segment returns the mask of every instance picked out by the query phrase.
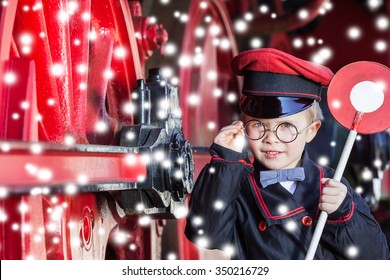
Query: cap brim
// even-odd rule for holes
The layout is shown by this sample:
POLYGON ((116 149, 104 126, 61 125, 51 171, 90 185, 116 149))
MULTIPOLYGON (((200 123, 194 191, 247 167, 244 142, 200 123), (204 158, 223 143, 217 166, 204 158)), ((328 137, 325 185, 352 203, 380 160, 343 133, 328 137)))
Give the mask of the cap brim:
POLYGON ((279 97, 261 96, 243 96, 240 105, 241 111, 248 115, 252 117, 259 118, 280 118, 295 114, 300 112, 310 107, 313 103, 313 99, 305 98, 279 97))

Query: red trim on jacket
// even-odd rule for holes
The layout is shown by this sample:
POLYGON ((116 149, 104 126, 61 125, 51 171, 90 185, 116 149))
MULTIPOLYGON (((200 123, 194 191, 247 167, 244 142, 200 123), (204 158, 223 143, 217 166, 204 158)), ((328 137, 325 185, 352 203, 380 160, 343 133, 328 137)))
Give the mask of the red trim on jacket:
POLYGON ((212 157, 211 161, 224 161, 230 163, 241 163, 249 167, 252 167, 253 169, 253 165, 248 163, 244 160, 243 159, 236 161, 238 162, 233 162, 222 158, 216 155, 212 155, 212 157))
MULTIPOLYGON (((321 179, 324 178, 324 169, 320 166, 317 165, 317 169, 318 168, 320 172, 319 189, 320 196, 319 197, 319 201, 320 203, 320 198, 322 194, 322 191, 324 187, 324 184, 321 183, 321 179)), ((317 206, 317 211, 316 218, 318 219, 320 214, 320 210, 321 211, 317 206)))
POLYGON ((353 201, 351 205, 351 209, 350 213, 349 213, 341 218, 341 219, 336 220, 332 220, 328 219, 327 222, 334 223, 340 223, 349 221, 352 217, 354 212, 355 205, 353 201))
POLYGON ((304 211, 305 211, 305 207, 301 206, 286 213, 282 215, 279 215, 275 216, 271 214, 262 196, 259 185, 258 185, 253 173, 250 176, 253 188, 256 194, 257 199, 265 213, 267 217, 272 219, 277 220, 294 216, 304 211))

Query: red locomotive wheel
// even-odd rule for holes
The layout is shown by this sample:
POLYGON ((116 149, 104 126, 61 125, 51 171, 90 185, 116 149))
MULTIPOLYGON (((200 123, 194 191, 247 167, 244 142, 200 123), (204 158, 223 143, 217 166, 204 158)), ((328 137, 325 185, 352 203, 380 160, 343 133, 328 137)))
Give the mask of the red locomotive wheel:
MULTIPOLYGON (((144 30, 134 30, 133 19, 143 19, 139 1, 118 0, 61 0, 57 1, 41 0, 13 0, 0 3, 0 78, 0 138, 30 141, 44 141, 71 144, 75 143, 117 145, 116 133, 122 124, 132 124, 132 113, 128 111, 131 90, 136 86, 136 80, 143 78, 145 55, 154 49, 140 49, 148 38, 143 34, 144 30), (137 31, 141 36, 136 38, 137 31)), ((115 202, 108 193, 88 193, 68 195, 35 195, 10 198, 0 200, 2 219, 0 226, 0 259, 105 259, 107 243, 121 244, 121 248, 110 249, 110 256, 143 259, 151 258, 152 252, 142 249, 152 241, 150 231, 137 225, 138 217, 127 217, 115 210, 115 202), (110 239, 122 228, 129 229, 121 243, 110 239)), ((84 180, 80 169, 80 180, 84 180)))

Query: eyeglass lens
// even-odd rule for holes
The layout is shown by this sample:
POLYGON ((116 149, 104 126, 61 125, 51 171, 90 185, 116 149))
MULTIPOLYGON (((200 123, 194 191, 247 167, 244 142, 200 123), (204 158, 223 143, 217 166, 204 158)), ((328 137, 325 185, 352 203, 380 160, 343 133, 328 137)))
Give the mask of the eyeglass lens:
POLYGON ((288 143, 293 141, 297 138, 298 134, 298 129, 293 124, 289 123, 282 123, 277 126, 275 130, 266 129, 263 123, 253 120, 248 122, 245 125, 245 133, 249 139, 254 140, 258 140, 262 138, 265 134, 267 130, 268 131, 275 133, 276 137, 281 141, 285 143, 288 143))

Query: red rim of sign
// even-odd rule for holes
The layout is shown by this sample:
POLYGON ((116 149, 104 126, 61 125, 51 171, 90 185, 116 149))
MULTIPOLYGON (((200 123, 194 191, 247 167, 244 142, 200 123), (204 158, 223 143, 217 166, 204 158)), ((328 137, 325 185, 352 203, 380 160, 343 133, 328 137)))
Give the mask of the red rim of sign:
POLYGON ((384 131, 390 127, 390 69, 383 65, 375 62, 361 61, 349 64, 340 69, 333 78, 329 86, 327 96, 327 100, 330 111, 336 120, 343 126, 348 129, 352 128, 353 121, 357 111, 353 106, 350 97, 352 89, 355 85, 361 82, 366 81, 374 82, 380 86, 384 94, 384 101, 381 107, 374 111, 369 113, 364 113, 358 125, 355 129, 358 132, 364 134, 370 134, 384 131))

